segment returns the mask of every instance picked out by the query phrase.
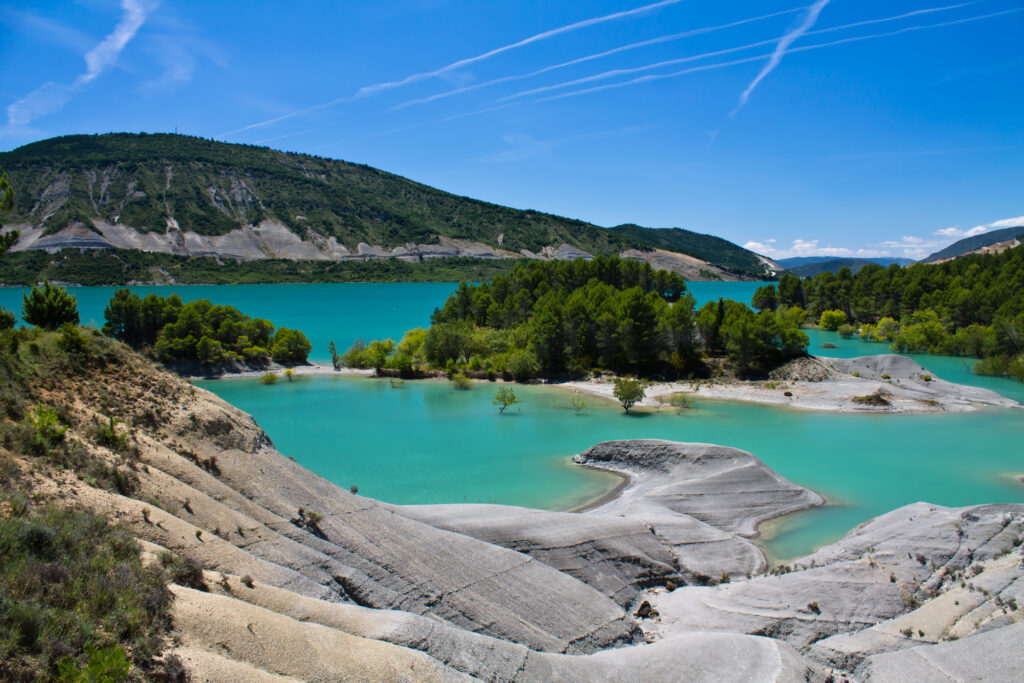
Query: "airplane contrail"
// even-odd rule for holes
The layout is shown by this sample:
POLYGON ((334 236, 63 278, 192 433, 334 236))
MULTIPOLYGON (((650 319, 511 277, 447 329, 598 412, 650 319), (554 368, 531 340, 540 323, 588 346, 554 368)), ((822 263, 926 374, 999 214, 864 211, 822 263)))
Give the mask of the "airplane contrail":
POLYGON ((677 4, 683 0, 662 0, 630 10, 627 10, 580 21, 536 34, 532 36, 469 58, 462 59, 435 70, 413 74, 396 81, 384 82, 360 88, 354 95, 335 98, 329 101, 252 124, 222 134, 217 137, 224 137, 257 128, 263 127, 332 106, 407 85, 412 83, 444 74, 505 52, 565 33, 585 28, 602 23, 618 20, 659 9, 666 6, 677 4))
MULTIPOLYGON (((631 68, 613 70, 553 85, 540 87, 512 94, 498 99, 499 102, 541 93, 614 77, 647 71, 659 68, 742 51, 776 43, 778 39, 773 38, 743 45, 655 63, 631 68)), ((924 14, 946 11, 980 3, 988 0, 976 0, 972 2, 916 10, 898 15, 876 19, 862 21, 806 32, 805 37, 825 34, 871 24, 886 23, 924 14)))
POLYGON ((426 103, 506 82, 527 79, 553 71, 609 56, 621 52, 708 33, 768 19, 802 10, 804 6, 792 9, 735 21, 729 23, 680 32, 633 43, 542 68, 529 73, 506 76, 421 98, 408 101, 392 107, 392 109, 399 109, 414 105, 426 103))
MULTIPOLYGON (((725 62, 699 66, 663 74, 652 74, 622 82, 592 87, 542 98, 537 101, 549 101, 642 83, 676 77, 691 73, 728 67, 770 58, 772 54, 762 54, 756 56, 725 62)), ((1024 12, 1024 8, 1015 8, 994 13, 937 23, 913 26, 882 33, 850 37, 818 44, 797 47, 789 49, 790 53, 809 51, 842 44, 892 36, 915 31, 926 30, 973 22, 1016 13, 1024 12)))
POLYGON ((750 96, 760 82, 765 78, 780 64, 790 45, 812 28, 816 22, 821 12, 830 0, 817 0, 811 7, 804 19, 799 26, 785 34, 779 41, 768 62, 740 95, 739 101, 736 107, 729 115, 733 116, 739 112, 748 101, 750 96))

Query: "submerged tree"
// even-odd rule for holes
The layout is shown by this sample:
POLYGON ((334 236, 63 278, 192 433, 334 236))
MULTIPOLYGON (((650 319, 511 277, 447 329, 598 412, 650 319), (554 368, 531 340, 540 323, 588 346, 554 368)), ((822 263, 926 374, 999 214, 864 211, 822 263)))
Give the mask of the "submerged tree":
POLYGON ((576 390, 570 397, 567 404, 569 408, 575 412, 578 416, 590 403, 576 390))
POLYGON ((499 407, 499 414, 503 413, 505 409, 511 405, 521 402, 511 387, 500 387, 496 393, 492 401, 493 404, 499 407))
POLYGON ((643 400, 645 393, 644 385, 638 380, 631 378, 616 378, 614 384, 613 395, 622 405, 627 415, 633 406, 643 400))

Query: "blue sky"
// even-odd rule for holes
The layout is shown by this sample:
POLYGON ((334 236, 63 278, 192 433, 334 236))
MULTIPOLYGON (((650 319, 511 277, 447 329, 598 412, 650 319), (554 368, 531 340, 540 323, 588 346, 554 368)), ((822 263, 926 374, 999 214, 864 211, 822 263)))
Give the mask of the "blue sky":
POLYGON ((321 155, 372 165, 455 193, 614 225, 626 222, 710 232, 775 257, 812 254, 922 256, 960 237, 1012 223, 1024 213, 1024 7, 1020 0, 856 2, 852 0, 650 1, 410 0, 282 3, 81 0, 63 3, 0 4, 0 150, 60 134, 118 131, 171 131, 321 155))

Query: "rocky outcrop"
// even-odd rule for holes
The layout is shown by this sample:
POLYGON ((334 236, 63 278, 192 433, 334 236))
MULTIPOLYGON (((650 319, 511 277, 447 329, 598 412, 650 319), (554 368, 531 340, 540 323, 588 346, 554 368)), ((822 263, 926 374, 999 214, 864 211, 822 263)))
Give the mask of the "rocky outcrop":
MULTIPOLYGON (((711 445, 639 440, 601 443, 577 457, 579 462, 628 474, 632 479, 618 497, 584 513, 534 511, 500 506, 392 506, 351 494, 305 470, 277 451, 250 416, 126 352, 117 361, 53 384, 49 398, 72 414, 68 440, 91 444, 82 430, 95 427, 99 404, 131 425, 130 457, 88 446, 123 472, 125 496, 63 470, 32 480, 33 496, 72 501, 111 516, 144 542, 144 559, 153 562, 166 550, 193 557, 204 566, 207 592, 175 585, 175 653, 198 680, 248 680, 610 681, 629 680, 733 680, 822 681, 837 673, 876 680, 902 680, 911 672, 968 671, 962 662, 986 657, 986 648, 1008 646, 1018 634, 1024 600, 1024 505, 998 505, 951 509, 919 503, 877 518, 793 565, 767 572, 763 555, 751 541, 760 520, 820 503, 819 497, 772 472, 752 454, 711 445)), ((1024 663, 1018 649, 984 662, 994 680, 1024 663)))
POLYGON ((866 681, 898 681, 906 683, 933 683, 937 681, 1020 681, 1022 676, 1020 647, 1024 639, 1024 623, 1018 622, 1003 628, 980 633, 962 640, 912 647, 891 653, 869 656, 859 675, 866 681))
MULTIPOLYGON (((943 410, 968 410, 980 405, 991 405, 1005 407, 1022 407, 1019 403, 988 389, 952 383, 938 377, 911 359, 897 354, 884 354, 846 359, 817 359, 831 366, 837 377, 851 376, 864 381, 853 383, 885 395, 886 405, 880 406, 886 410, 901 406, 914 405, 936 407, 943 410)), ((861 404, 860 409, 872 411, 872 407, 861 404)), ((833 381, 851 381, 845 378, 833 381)))
MULTIPOLYGON (((711 588, 683 587, 671 593, 655 592, 648 598, 661 618, 649 628, 663 638, 686 632, 711 630, 770 636, 802 649, 811 646, 810 656, 825 666, 859 674, 871 668, 875 655, 971 636, 979 631, 998 630, 1024 619, 1024 571, 1021 542, 1024 535, 1024 505, 994 505, 955 509, 917 503, 881 516, 855 529, 841 540, 770 575, 711 588)), ((878 680, 903 680, 884 676, 878 680)))
POLYGON ((579 463, 627 474, 631 480, 628 488, 610 501, 583 514, 544 511, 494 505, 436 505, 395 507, 400 514, 436 527, 453 531, 521 552, 570 575, 591 586, 622 605, 632 605, 641 590, 652 585, 702 583, 725 576, 747 576, 768 566, 763 553, 748 538, 755 535, 757 524, 767 519, 822 503, 821 497, 780 477, 749 453, 725 447, 651 440, 630 440, 601 443, 574 458, 579 463))
POLYGON ((648 262, 655 270, 665 270, 677 273, 685 279, 693 281, 708 280, 723 280, 728 281, 738 279, 736 275, 727 271, 722 268, 702 259, 685 254, 659 249, 642 250, 636 249, 623 250, 620 257, 648 262))
POLYGON ((707 444, 687 444, 658 440, 626 440, 601 443, 574 457, 576 463, 626 473, 636 479, 624 493, 595 511, 624 515, 634 504, 658 505, 670 513, 687 515, 719 529, 749 537, 755 535, 757 526, 765 520, 821 504, 824 500, 815 493, 790 482, 773 471, 753 455, 737 449, 707 444))
MULTIPOLYGON (((176 479, 185 478, 191 493, 188 516, 197 527, 221 530, 211 536, 310 579, 332 593, 332 599, 349 600, 362 605, 431 615, 468 629, 523 643, 536 649, 560 652, 585 652, 634 639, 635 625, 619 606, 590 587, 527 556, 462 535, 436 529, 401 516, 380 503, 351 494, 314 475, 278 453, 248 416, 210 396, 182 409, 167 425, 178 453, 186 451, 199 461, 216 459, 217 476, 192 471, 178 454, 154 448, 152 466, 176 479), (577 607, 571 611, 549 609, 550 605, 569 596, 577 607), (319 519, 313 526, 301 523, 300 508, 315 512, 319 519)), ((174 493, 174 485, 157 471, 141 479, 156 495, 174 493)), ((140 536, 164 545, 171 540, 136 521, 133 527, 140 536)), ((174 512, 184 508, 175 500, 174 512)), ((196 548, 186 533, 191 551, 196 548)), ((213 566, 231 566, 228 561, 213 566)))
MULTIPOLYGON (((325 237, 308 229, 303 236, 276 221, 263 221, 256 225, 240 227, 220 235, 202 235, 189 231, 182 231, 174 219, 169 219, 165 231, 141 231, 123 224, 95 221, 95 230, 77 222, 50 235, 44 234, 44 228, 25 224, 6 226, 5 231, 18 229, 21 235, 11 251, 44 250, 52 253, 64 249, 127 249, 190 256, 208 256, 241 260, 254 260, 268 258, 341 261, 387 258, 409 261, 448 257, 513 258, 519 255, 480 243, 451 239, 438 235, 436 244, 420 244, 410 243, 392 248, 360 242, 351 250, 332 237, 325 237)), ((553 258, 575 258, 567 253, 553 251, 553 258)))
POLYGON ((641 590, 652 585, 660 585, 671 579, 682 582, 678 557, 655 535, 651 526, 642 520, 608 515, 582 514, 525 509, 512 506, 457 504, 444 505, 400 506, 395 509, 400 514, 435 527, 457 532, 525 554, 589 585, 624 607, 631 605, 641 590))

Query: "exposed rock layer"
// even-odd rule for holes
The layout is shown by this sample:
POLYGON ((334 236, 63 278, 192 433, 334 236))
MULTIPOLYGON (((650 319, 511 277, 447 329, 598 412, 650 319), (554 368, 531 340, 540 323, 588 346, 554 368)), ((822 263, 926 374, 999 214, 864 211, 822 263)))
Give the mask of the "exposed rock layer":
MULTIPOLYGON (((690 680, 824 680, 830 670, 877 680, 901 680, 909 672, 962 671, 1018 636, 1024 600, 1024 506, 997 505, 952 510, 919 502, 871 521, 778 574, 761 575, 763 556, 748 540, 760 519, 820 503, 818 496, 778 476, 748 453, 710 445, 639 441, 601 443, 578 457, 578 461, 628 472, 635 479, 619 498, 586 513, 556 513, 489 506, 394 507, 351 494, 310 473, 277 452, 249 416, 131 355, 122 366, 94 374, 89 385, 60 387, 81 424, 90 426, 98 415, 91 402, 95 386, 103 387, 103 400, 121 405, 139 453, 133 499, 94 487, 65 473, 34 488, 40 495, 69 497, 121 521, 144 541, 148 558, 165 549, 195 556, 205 565, 208 593, 175 586, 177 642, 173 649, 197 677, 212 680, 456 680, 527 681, 676 680, 682 670, 690 680)), ((991 681, 1019 670, 1024 658, 1018 648, 983 663, 991 681)))

